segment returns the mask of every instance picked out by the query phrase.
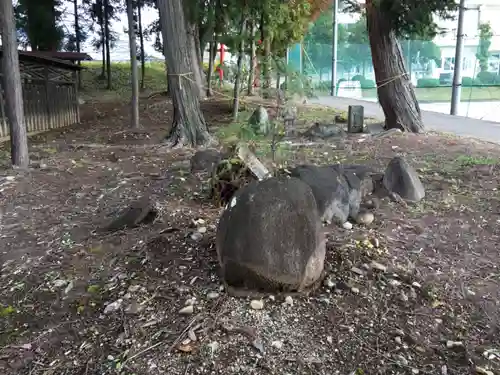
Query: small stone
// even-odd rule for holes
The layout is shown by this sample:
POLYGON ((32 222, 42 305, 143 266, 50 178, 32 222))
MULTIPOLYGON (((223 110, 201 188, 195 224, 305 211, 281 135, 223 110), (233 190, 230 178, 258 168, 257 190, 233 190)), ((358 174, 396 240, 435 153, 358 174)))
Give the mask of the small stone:
POLYGON ((179 310, 179 314, 184 315, 189 315, 193 314, 194 310, 194 306, 192 305, 188 305, 179 310))
POLYGON ((197 341, 197 338, 195 333, 191 328, 188 332, 188 337, 192 342, 197 341))
POLYGON ((383 272, 385 272, 387 271, 387 267, 384 265, 380 263, 373 261, 371 263, 371 267, 376 270, 383 272))
POLYGON ((192 233, 191 236, 190 236, 193 241, 200 241, 203 237, 203 235, 199 232, 194 232, 196 233, 192 233))
POLYGON ((343 224, 343 228, 349 230, 351 230, 353 227, 352 223, 348 222, 346 222, 343 224))
POLYGON ((364 212, 362 213, 361 213, 357 216, 356 221, 359 224, 365 225, 369 225, 373 222, 375 218, 373 213, 369 212, 364 212))
POLYGON ((395 336, 395 341, 397 344, 402 345, 402 341, 401 337, 397 336, 396 338, 395 336))
POLYGON ((352 267, 351 270, 354 273, 360 275, 364 275, 364 271, 356 267, 352 267))
POLYGON ((421 284, 420 284, 417 282, 413 282, 411 285, 415 288, 421 288, 421 284))
POLYGON ((389 282, 390 285, 394 287, 397 287, 401 285, 401 282, 400 281, 395 279, 391 279, 389 282))
POLYGON ((360 290, 358 288, 354 287, 352 287, 351 290, 351 292, 355 294, 359 294, 360 290))
POLYGON ((66 280, 60 279, 53 281, 53 286, 57 288, 60 288, 66 285, 69 282, 66 280))
POLYGON ((419 346, 416 346, 415 349, 418 353, 425 353, 426 351, 423 347, 419 346))
POLYGON ((400 300, 403 302, 408 302, 409 300, 409 299, 405 292, 403 290, 400 294, 400 300))
POLYGON ((411 372, 413 372, 411 373, 416 375, 419 374, 419 370, 415 368, 412 368, 411 372))
POLYGON ((293 306, 294 300, 293 302, 293 298, 290 296, 286 296, 285 300, 285 304, 290 305, 288 306, 293 306))
POLYGON ((326 339, 329 344, 332 344, 333 342, 333 337, 331 336, 327 336, 327 337, 326 339))
POLYGON ((195 304, 196 302, 196 298, 190 298, 186 300, 185 304, 186 306, 191 305, 191 306, 195 304))
POLYGON ((282 350, 283 345, 283 341, 278 340, 271 342, 271 346, 280 350, 281 348, 282 350))
POLYGON ((207 299, 213 300, 211 299, 216 299, 221 295, 217 292, 209 292, 207 295, 207 299))
POLYGON ((380 242, 378 238, 370 238, 370 241, 375 248, 379 248, 380 246, 380 242))
POLYGON ((207 228, 203 226, 203 227, 198 228, 198 232, 202 234, 206 233, 207 232, 207 228))
POLYGON ((335 286, 335 282, 330 278, 328 278, 324 280, 324 286, 331 289, 332 288, 335 286))
POLYGON ((212 343, 207 344, 207 348, 209 349, 211 355, 213 355, 218 351, 219 347, 219 343, 216 341, 210 342, 212 343))
POLYGON ((121 308, 123 301, 122 299, 118 299, 118 300, 107 305, 104 311, 104 314, 109 314, 118 310, 121 308))
POLYGON ((138 291, 141 287, 140 285, 136 284, 134 285, 130 285, 128 289, 128 292, 133 293, 138 291))
POLYGON ((262 310, 264 307, 264 302, 261 300, 252 300, 250 304, 251 308, 255 310, 262 310))
POLYGON ((477 366, 476 369, 476 373, 480 375, 493 375, 495 374, 491 371, 485 369, 481 367, 477 366))
POLYGON ((459 347, 463 347, 463 342, 459 341, 454 341, 448 340, 446 343, 447 348, 450 349, 459 347))
POLYGON ((405 357, 401 355, 397 355, 397 358, 399 363, 404 366, 408 366, 408 361, 405 357))

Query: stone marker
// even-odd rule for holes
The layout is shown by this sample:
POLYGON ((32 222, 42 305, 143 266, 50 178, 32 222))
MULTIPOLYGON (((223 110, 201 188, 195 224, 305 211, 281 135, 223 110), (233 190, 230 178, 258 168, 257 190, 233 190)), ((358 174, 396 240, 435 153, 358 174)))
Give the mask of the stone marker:
POLYGON ((262 134, 267 135, 270 130, 270 125, 269 116, 267 110, 263 106, 259 106, 252 114, 248 122, 253 131, 258 134, 262 134))
POLYGON ((362 133, 364 130, 364 107, 359 105, 350 105, 348 108, 348 133, 362 133))
POLYGON ((271 172, 263 165, 257 157, 253 154, 245 143, 240 143, 237 147, 237 154, 240 159, 244 162, 247 167, 252 173, 259 181, 268 178, 272 176, 271 172))
POLYGON ((260 182, 253 182, 236 192, 222 215, 217 229, 216 244, 222 279, 234 290, 269 292, 278 291, 305 291, 318 281, 323 270, 325 254, 325 241, 315 200, 310 188, 296 178, 282 178, 270 178, 260 182))
POLYGON ((415 169, 402 157, 394 157, 389 163, 384 173, 383 182, 384 187, 390 192, 397 193, 402 198, 407 201, 414 202, 418 202, 425 197, 425 189, 415 169))

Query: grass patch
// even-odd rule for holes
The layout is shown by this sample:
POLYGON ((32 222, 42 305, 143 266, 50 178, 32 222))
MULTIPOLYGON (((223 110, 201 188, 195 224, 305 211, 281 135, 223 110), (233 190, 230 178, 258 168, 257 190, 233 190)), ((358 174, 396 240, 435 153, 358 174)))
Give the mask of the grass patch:
MULTIPOLYGON (((83 64, 84 69, 82 72, 82 93, 89 98, 97 97, 102 101, 107 99, 112 100, 117 99, 117 97, 131 93, 131 88, 130 63, 126 62, 115 62, 111 64, 112 87, 111 91, 106 89, 107 79, 102 77, 102 66, 100 62, 87 62, 83 64)), ((158 62, 150 62, 145 64, 145 90, 156 91, 166 90, 167 85, 165 69, 164 63, 158 62)), ((139 78, 141 75, 141 69, 139 65, 139 78)))
MULTIPOLYGON (((461 101, 466 102, 470 100, 481 101, 500 100, 500 87, 493 86, 495 87, 462 87, 461 101)), ((435 88, 415 88, 416 95, 418 100, 421 101, 449 102, 451 99, 452 87, 437 87, 435 88)), ((377 89, 363 89, 363 98, 377 98, 377 89)))
POLYGON ((461 166, 468 167, 478 165, 494 165, 499 163, 499 160, 495 158, 488 157, 482 156, 477 156, 461 155, 463 156, 459 156, 456 160, 461 166))

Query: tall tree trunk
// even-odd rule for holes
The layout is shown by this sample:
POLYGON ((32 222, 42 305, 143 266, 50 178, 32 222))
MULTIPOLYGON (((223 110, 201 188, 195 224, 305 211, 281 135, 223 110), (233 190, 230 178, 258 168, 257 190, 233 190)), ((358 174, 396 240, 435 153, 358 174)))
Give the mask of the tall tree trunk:
POLYGON ((204 83, 202 68, 201 56, 199 44, 199 35, 197 25, 193 24, 188 24, 187 27, 189 31, 190 36, 188 37, 188 41, 190 48, 193 61, 193 66, 192 75, 188 78, 194 79, 197 85, 200 99, 205 98, 206 93, 204 89, 204 83))
POLYGON ((251 45, 250 62, 248 80, 247 95, 254 95, 254 82, 256 63, 257 63, 256 58, 256 54, 255 35, 256 31, 254 22, 250 20, 250 41, 251 45))
POLYGON ((109 16, 110 8, 109 4, 109 0, 104 0, 104 17, 105 35, 106 57, 107 84, 107 89, 110 90, 112 89, 111 65, 110 50, 110 37, 109 22, 110 24, 109 16))
POLYGON ((13 7, 11 0, 0 0, 0 27, 3 50, 2 65, 4 96, 6 103, 6 113, 10 128, 11 154, 12 165, 22 168, 27 168, 29 165, 29 157, 26 126, 24 116, 22 88, 19 64, 19 56, 17 48, 17 35, 16 31, 13 7))
MULTIPOLYGON (((216 52, 215 49, 216 49, 215 44, 216 44, 212 39, 209 44, 209 63, 207 75, 207 94, 206 92, 207 97, 209 97, 213 96, 212 87, 212 76, 214 68, 214 61, 216 52)), ((212 38, 213 40, 213 35, 212 38)))
POLYGON ((129 43, 131 66, 132 95, 131 98, 131 127, 136 129, 140 127, 139 120, 139 93, 137 65, 137 56, 136 35, 134 18, 133 5, 132 0, 127 0, 127 11, 128 25, 129 43))
MULTIPOLYGON (((234 84, 233 101, 233 117, 236 122, 239 110, 239 103, 240 89, 242 78, 242 70, 245 42, 244 38, 246 23, 245 16, 245 8, 242 13, 242 18, 240 26, 239 35, 240 40, 238 52, 237 67, 237 71, 234 84)), ((246 9, 246 3, 245 6, 246 9)))
POLYGON ((101 11, 102 12, 101 16, 99 20, 100 24, 101 36, 101 45, 102 63, 101 76, 100 74, 101 79, 104 79, 106 75, 106 46, 105 37, 104 16, 104 6, 101 11))
MULTIPOLYGON (((77 0, 74 0, 74 15, 76 46, 77 52, 79 53, 81 52, 80 39, 81 36, 79 22, 78 4, 77 0)), ((82 86, 81 73, 80 69, 77 73, 78 84, 77 89, 81 89, 82 86)), ((81 65, 81 61, 79 59, 76 63, 80 66, 81 65)))
POLYGON ((182 0, 158 0, 158 4, 163 40, 169 42, 163 44, 166 63, 168 69, 170 90, 174 109, 174 117, 171 131, 167 137, 170 145, 175 146, 193 146, 209 144, 212 139, 208 132, 206 123, 199 102, 199 87, 191 75, 196 67, 193 56, 194 41, 192 33, 188 33, 183 7, 182 0))
POLYGON ((138 0, 138 24, 139 28, 140 48, 141 70, 141 81, 140 86, 141 90, 145 90, 145 60, 144 39, 142 23, 142 0, 138 0))
POLYGON ((386 129, 397 128, 417 133, 424 131, 424 126, 419 105, 405 66, 405 61, 400 44, 387 21, 387 16, 383 14, 377 6, 373 4, 374 0, 366 0, 366 6, 367 26, 371 48, 372 58, 377 85, 378 98, 385 115, 385 125, 386 129))

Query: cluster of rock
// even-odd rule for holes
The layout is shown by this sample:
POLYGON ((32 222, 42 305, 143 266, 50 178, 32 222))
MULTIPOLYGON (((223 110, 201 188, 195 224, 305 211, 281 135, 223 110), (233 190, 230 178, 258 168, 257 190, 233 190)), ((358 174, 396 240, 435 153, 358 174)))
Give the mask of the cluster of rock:
MULTIPOLYGON (((374 217, 369 222, 361 219, 369 209, 363 206, 363 201, 371 195, 388 196, 395 195, 408 202, 417 202, 425 197, 425 190, 417 173, 404 158, 396 157, 390 161, 384 173, 379 173, 371 168, 361 165, 300 165, 289 171, 288 176, 272 177, 250 183, 237 191, 230 199, 221 217, 217 231, 216 246, 223 279, 227 285, 240 290, 259 291, 304 291, 316 285, 322 277, 325 255, 325 239, 322 223, 334 223, 345 228, 352 228, 351 220, 358 223, 370 224, 374 217)), ((197 161, 201 154, 192 159, 197 161)))

